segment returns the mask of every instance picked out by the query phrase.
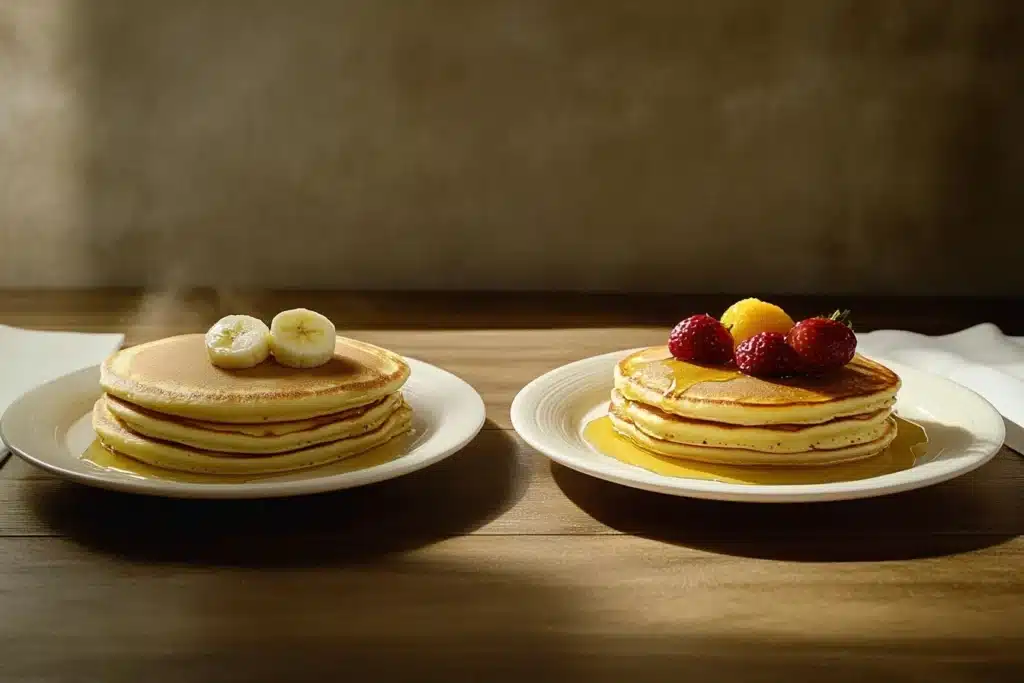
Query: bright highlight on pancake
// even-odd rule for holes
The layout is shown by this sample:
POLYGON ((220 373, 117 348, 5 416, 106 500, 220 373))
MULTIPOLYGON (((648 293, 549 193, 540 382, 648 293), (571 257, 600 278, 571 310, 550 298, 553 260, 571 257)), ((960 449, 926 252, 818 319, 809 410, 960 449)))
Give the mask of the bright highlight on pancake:
MULTIPOLYGON (((316 367, 287 367, 273 357, 250 367, 229 369, 212 364, 206 337, 200 333, 171 337, 125 349, 108 358, 101 368, 100 383, 105 392, 93 409, 93 426, 104 447, 143 463, 164 469, 211 474, 250 474, 280 472, 327 464, 369 450, 411 430, 412 413, 400 391, 411 373, 408 365, 400 356, 380 347, 336 335, 330 325, 332 353, 316 367)), ((305 324, 307 318, 291 316, 286 322, 305 324)))

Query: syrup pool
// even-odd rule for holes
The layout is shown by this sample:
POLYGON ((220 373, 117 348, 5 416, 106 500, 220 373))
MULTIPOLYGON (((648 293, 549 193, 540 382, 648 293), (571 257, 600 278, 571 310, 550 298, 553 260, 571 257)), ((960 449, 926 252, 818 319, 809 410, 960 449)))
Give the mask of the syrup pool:
POLYGON ((583 437, 598 453, 664 476, 717 481, 726 483, 763 485, 816 484, 844 482, 870 478, 910 469, 927 450, 927 435, 922 427, 908 420, 896 416, 898 434, 889 447, 876 456, 848 463, 808 467, 790 466, 742 466, 713 464, 661 456, 639 447, 615 432, 609 418, 605 416, 593 420, 584 427, 583 437))
POLYGON ((396 437, 368 451, 334 462, 311 468, 273 473, 223 475, 170 470, 149 465, 109 449, 98 439, 92 442, 82 455, 82 460, 95 467, 138 478, 190 483, 220 484, 245 483, 270 479, 325 477, 371 468, 397 459, 406 454, 414 435, 407 433, 396 437))

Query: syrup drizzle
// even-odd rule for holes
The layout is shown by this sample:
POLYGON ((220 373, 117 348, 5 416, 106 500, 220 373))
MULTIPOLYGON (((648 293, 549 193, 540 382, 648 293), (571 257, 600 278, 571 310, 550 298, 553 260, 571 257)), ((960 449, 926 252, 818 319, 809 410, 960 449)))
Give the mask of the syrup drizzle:
POLYGON ((860 480, 909 469, 927 452, 927 435, 921 426, 897 416, 897 436, 887 449, 875 456, 854 462, 831 465, 802 467, 798 466, 742 466, 713 464, 662 456, 643 449, 616 433, 607 415, 587 423, 583 433, 584 439, 601 454, 664 476, 717 481, 725 483, 767 485, 804 484, 819 484, 860 480))

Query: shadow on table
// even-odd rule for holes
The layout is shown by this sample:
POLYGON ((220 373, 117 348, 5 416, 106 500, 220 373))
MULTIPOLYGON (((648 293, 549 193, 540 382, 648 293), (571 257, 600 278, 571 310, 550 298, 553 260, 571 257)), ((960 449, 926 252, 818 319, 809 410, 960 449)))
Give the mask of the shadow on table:
MULTIPOLYGON (((815 680, 843 683, 916 680, 1009 682, 1019 680, 1020 661, 1012 639, 1000 638, 996 644, 986 644, 982 637, 903 640, 874 639, 845 645, 838 637, 767 638, 762 635, 742 637, 695 633, 662 637, 592 635, 572 637, 560 632, 510 633, 508 627, 480 619, 479 601, 502 610, 503 617, 538 628, 545 623, 536 600, 550 593, 532 593, 475 583, 467 593, 478 600, 471 602, 463 592, 450 594, 456 609, 440 627, 432 627, 426 610, 415 610, 419 622, 415 637, 385 633, 371 615, 357 615, 355 626, 372 626, 372 635, 359 637, 351 627, 339 628, 332 623, 312 637, 308 634, 272 634, 256 642, 235 636, 238 645, 204 649, 197 641, 157 657, 146 651, 136 656, 107 657, 98 665, 99 655, 88 654, 68 665, 65 652, 49 653, 42 663, 27 662, 31 654, 12 652, 15 675, 57 672, 53 680, 67 680, 58 675, 68 671, 102 671, 105 683, 135 682, 143 679, 150 683, 235 680, 250 683, 306 682, 347 679, 354 672, 373 672, 372 681, 404 682, 485 680, 492 683, 586 681, 590 683, 675 680, 679 671, 686 671, 686 680, 729 682, 815 680)), ((273 633, 275 623, 264 624, 273 633)))
POLYGON ((258 500, 196 500, 168 499, 106 491, 64 482, 37 490, 30 503, 40 518, 58 533, 97 550, 139 560, 239 566, 306 566, 353 563, 421 546, 476 529, 502 514, 520 498, 528 481, 526 460, 521 458, 514 437, 501 429, 485 429, 462 451, 432 467, 387 482, 354 489, 302 497, 258 500))
POLYGON ((954 480, 926 488, 869 499, 821 503, 783 504, 754 504, 693 499, 648 492, 606 482, 552 463, 552 473, 560 489, 578 506, 599 521, 624 533, 729 555, 791 561, 879 561, 941 556, 967 552, 1001 544, 1024 533, 1024 502, 1010 480, 1021 475, 1021 465, 1003 453, 982 468, 954 480))

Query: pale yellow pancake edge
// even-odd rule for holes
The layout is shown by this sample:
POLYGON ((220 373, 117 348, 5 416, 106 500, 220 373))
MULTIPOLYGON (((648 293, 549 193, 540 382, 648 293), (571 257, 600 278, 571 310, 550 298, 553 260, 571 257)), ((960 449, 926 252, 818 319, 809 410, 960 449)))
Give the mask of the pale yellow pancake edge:
POLYGON ((240 457, 236 454, 217 454, 152 440, 130 431, 107 409, 103 400, 98 400, 93 409, 93 426, 101 442, 108 448, 149 465, 170 470, 210 474, 259 474, 291 471, 320 466, 362 453, 410 430, 412 411, 404 406, 395 411, 377 430, 358 436, 284 454, 249 457, 240 457))
POLYGON ((283 434, 262 436, 219 430, 210 430, 176 421, 171 417, 164 419, 138 410, 118 399, 103 398, 105 407, 132 431, 144 436, 206 451, 216 451, 241 454, 262 455, 288 452, 323 443, 354 437, 377 429, 397 410, 405 404, 400 392, 386 398, 384 403, 375 406, 356 418, 341 420, 310 429, 283 434))
POLYGON ((777 429, 771 425, 757 426, 739 426, 713 422, 697 422, 654 410, 643 404, 628 400, 618 390, 612 390, 612 410, 651 437, 670 442, 700 446, 733 448, 771 453, 799 453, 814 449, 831 449, 875 441, 886 433, 890 411, 883 410, 866 417, 854 416, 823 423, 804 425, 797 429, 777 429))
POLYGON ((858 460, 876 455, 886 448, 896 437, 897 425, 892 417, 887 418, 887 430, 882 437, 872 442, 831 450, 811 450, 800 453, 769 453, 739 449, 687 445, 661 440, 647 434, 631 423, 609 413, 612 426, 618 434, 644 449, 661 456, 685 459, 716 464, 747 465, 809 466, 834 464, 858 460))

